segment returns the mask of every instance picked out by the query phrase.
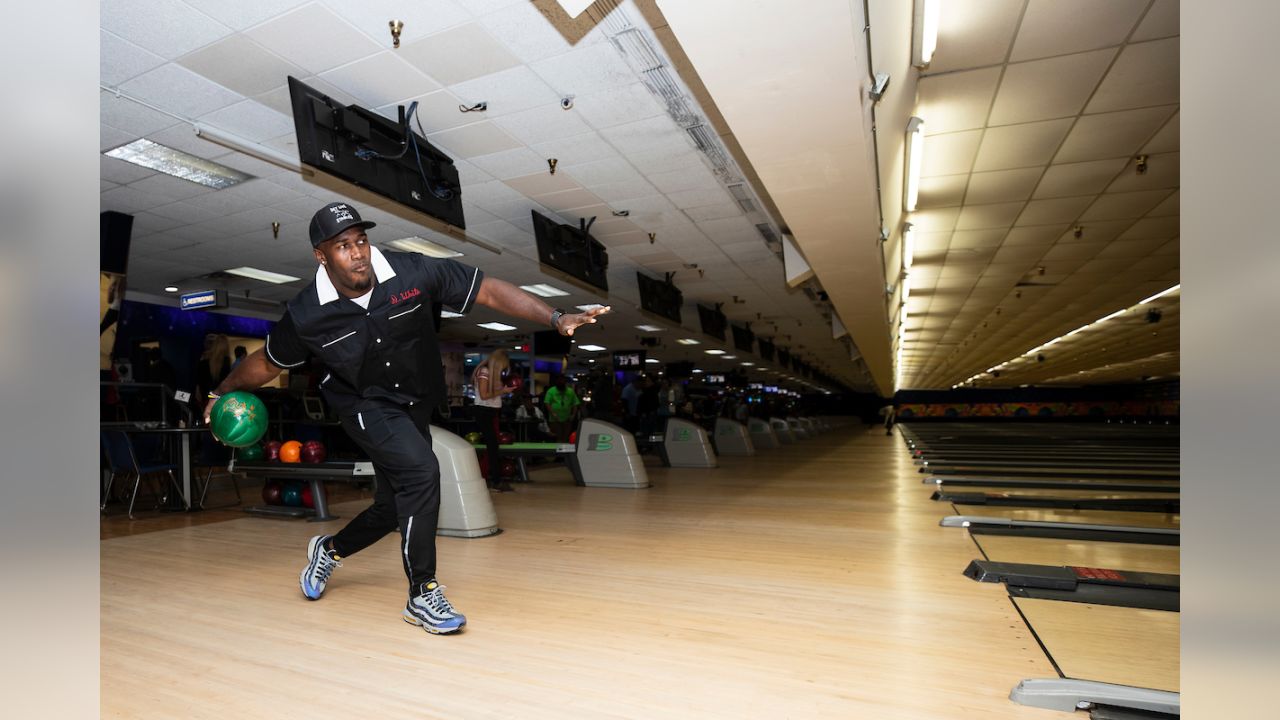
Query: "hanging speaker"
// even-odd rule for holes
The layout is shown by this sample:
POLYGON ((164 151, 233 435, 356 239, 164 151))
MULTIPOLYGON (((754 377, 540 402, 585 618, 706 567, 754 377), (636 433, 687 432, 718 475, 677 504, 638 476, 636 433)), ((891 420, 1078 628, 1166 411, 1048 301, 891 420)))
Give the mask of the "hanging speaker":
POLYGON ((100 267, 102 271, 123 275, 127 273, 127 268, 133 220, 134 216, 114 211, 105 211, 100 214, 100 267))

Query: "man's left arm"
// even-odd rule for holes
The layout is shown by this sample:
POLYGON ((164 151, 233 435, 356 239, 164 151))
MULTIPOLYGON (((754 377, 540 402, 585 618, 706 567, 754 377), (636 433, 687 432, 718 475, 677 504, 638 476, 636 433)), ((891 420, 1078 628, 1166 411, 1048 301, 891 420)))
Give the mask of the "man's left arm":
MULTIPOLYGON (((507 281, 485 276, 482 281, 476 297, 476 302, 511 316, 550 326, 553 309, 539 298, 520 289, 507 281)), ((579 326, 597 322, 596 317, 609 312, 611 308, 607 306, 601 306, 588 311, 576 313, 566 313, 560 316, 554 327, 561 335, 572 335, 579 326)))

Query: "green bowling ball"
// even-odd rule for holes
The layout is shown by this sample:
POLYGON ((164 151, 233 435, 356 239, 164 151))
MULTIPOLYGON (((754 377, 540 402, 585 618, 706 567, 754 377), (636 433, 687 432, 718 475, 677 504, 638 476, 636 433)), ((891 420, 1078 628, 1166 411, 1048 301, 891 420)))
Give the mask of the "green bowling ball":
POLYGON ((465 434, 465 438, 469 443, 476 444, 482 442, 484 436, 479 432, 473 432, 475 431, 465 434))
POLYGON ((240 449, 237 455, 237 459, 248 462, 259 462, 263 460, 265 454, 263 448, 260 444, 256 443, 240 449))
POLYGON ((224 444, 236 448, 243 448, 256 444, 266 432, 268 419, 266 409, 261 400, 251 393, 240 391, 235 391, 224 395, 216 401, 210 415, 210 428, 215 437, 224 444))

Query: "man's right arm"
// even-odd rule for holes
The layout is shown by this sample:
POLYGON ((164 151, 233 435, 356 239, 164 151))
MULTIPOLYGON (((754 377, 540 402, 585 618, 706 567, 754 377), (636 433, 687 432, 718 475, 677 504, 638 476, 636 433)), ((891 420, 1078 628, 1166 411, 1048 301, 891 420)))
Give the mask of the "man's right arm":
MULTIPOLYGON (((268 360, 263 347, 246 356, 217 387, 213 392, 219 396, 237 390, 255 389, 275 379, 283 370, 268 360)), ((204 411, 204 420, 207 426, 212 408, 218 398, 209 398, 204 411)))

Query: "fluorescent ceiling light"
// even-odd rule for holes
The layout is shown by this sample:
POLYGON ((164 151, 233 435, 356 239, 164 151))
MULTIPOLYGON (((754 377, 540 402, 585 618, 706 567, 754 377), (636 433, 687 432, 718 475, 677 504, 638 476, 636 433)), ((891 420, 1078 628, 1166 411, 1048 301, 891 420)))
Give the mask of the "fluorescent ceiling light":
POLYGON ((682 338, 677 340, 677 343, 683 345, 696 345, 701 344, 700 341, 692 338, 682 338))
POLYGON ((941 0, 915 0, 913 16, 913 64, 920 68, 929 64, 936 49, 938 32, 941 0))
POLYGON ((441 317, 450 319, 453 318, 460 318, 464 316, 463 314, 451 311, 443 310, 441 312, 441 317))
POLYGON ((170 285, 165 287, 164 290, 165 292, 174 293, 178 292, 179 288, 175 286, 170 285))
POLYGON ((412 236, 391 241, 387 244, 400 250, 422 254, 429 257, 438 258, 447 258, 460 257, 464 254, 457 251, 416 236, 412 236))
POLYGON ((487 329, 498 331, 508 331, 516 329, 516 327, 500 322, 488 322, 486 323, 478 323, 477 326, 487 329))
POLYGON ((657 359, 653 358, 646 358, 645 362, 649 364, 657 364, 661 362, 657 359))
POLYGON ((704 371, 701 369, 694 369, 693 368, 692 373, 698 374, 702 374, 704 371))
POLYGON ((753 362, 745 361, 741 363, 742 366, 746 366, 750 367, 755 365, 755 363, 753 362))
POLYGON ((644 324, 634 326, 638 329, 647 332, 655 332, 662 331, 663 328, 656 326, 644 324))
POLYGON ((907 299, 909 292, 907 280, 914 261, 914 232, 912 223, 905 223, 902 235, 902 265, 904 272, 908 273, 904 280, 903 301, 907 299))
POLYGON ((704 352, 710 355, 724 355, 726 351, 718 349, 709 349, 704 352))
POLYGON ((585 312, 598 308, 603 307, 603 305, 596 303, 598 304, 594 304, 578 305, 576 306, 578 310, 585 312))
POLYGON ((736 355, 724 355, 722 359, 730 360, 735 359, 736 359, 736 355))
POLYGON ((1180 290, 1180 284, 1176 285, 1143 300, 1138 303, 1138 305, 1146 304, 1165 296, 1171 294, 1180 290))
POLYGON ((1108 315, 1094 322, 1093 324, 1099 324, 1122 315, 1128 310, 1122 309, 1108 315))
POLYGON ((236 268, 228 269, 225 272, 230 274, 275 284, 282 284, 297 281, 301 278, 245 266, 236 268))
POLYGON ((556 297, 569 295, 568 292, 547 284, 521 285, 521 289, 525 290, 533 294, 543 297, 556 297))
POLYGON ((907 170, 905 178, 904 207, 906 211, 911 212, 916 211, 924 147, 924 141, 923 128, 924 122, 921 118, 913 116, 909 120, 907 128, 907 139, 906 150, 907 170))
POLYGON ((140 139, 104 152, 107 156, 215 189, 223 189, 254 178, 252 176, 229 167, 144 139, 140 139))
POLYGON ((593 344, 588 344, 584 345, 577 345, 578 349, 594 352, 602 351, 607 349, 605 347, 593 344))

